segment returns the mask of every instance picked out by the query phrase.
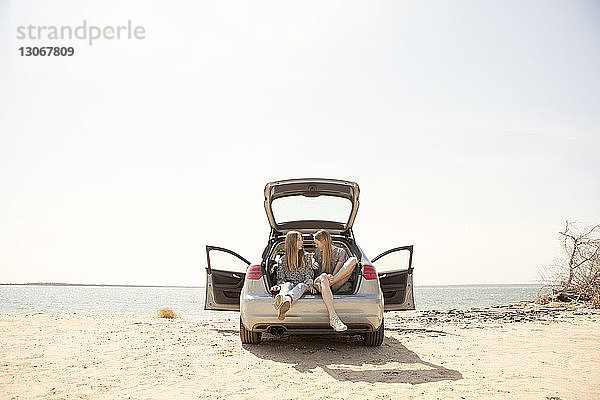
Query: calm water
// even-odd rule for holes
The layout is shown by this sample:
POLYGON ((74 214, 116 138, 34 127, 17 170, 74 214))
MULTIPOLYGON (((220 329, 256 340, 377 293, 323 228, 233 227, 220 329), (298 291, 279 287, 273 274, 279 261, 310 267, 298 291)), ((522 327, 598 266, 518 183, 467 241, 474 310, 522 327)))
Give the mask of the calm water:
MULTIPOLYGON (((83 286, 11 286, 0 286, 0 313, 33 313, 37 312, 54 313, 123 314, 152 315, 161 307, 169 307, 184 316, 193 316, 210 317, 222 312, 204 311, 204 288, 109 287, 83 286)), ((534 300, 541 285, 486 286, 474 285, 472 286, 431 286, 415 287, 415 302, 418 310, 439 309, 437 310, 458 309, 515 303, 524 300, 534 300)))

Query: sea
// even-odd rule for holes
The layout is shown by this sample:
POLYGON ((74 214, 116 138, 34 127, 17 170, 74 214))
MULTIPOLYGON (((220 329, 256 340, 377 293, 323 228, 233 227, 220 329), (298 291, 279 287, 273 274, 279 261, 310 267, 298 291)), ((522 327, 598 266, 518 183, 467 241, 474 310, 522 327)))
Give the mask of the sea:
MULTIPOLYGON (((53 285, 0 285, 0 314, 24 313, 58 313, 155 315, 158 309, 167 306, 183 317, 192 317, 211 318, 236 314, 232 312, 210 311, 204 310, 205 287, 88 286, 70 285, 65 286, 53 285)), ((534 300, 542 288, 541 284, 508 285, 460 285, 438 286, 415 286, 415 302, 417 310, 440 310, 482 308, 497 305, 504 305, 534 300)))

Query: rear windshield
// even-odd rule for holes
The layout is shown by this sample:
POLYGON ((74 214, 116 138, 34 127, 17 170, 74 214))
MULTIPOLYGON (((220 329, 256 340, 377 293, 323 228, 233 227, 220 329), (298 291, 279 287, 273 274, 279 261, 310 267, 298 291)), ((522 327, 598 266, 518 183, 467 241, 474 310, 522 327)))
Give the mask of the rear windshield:
POLYGON ((319 220, 343 223, 348 223, 352 209, 352 202, 348 199, 340 197, 322 195, 318 197, 308 197, 300 195, 296 196, 290 196, 274 199, 271 206, 276 224, 296 221, 319 220))

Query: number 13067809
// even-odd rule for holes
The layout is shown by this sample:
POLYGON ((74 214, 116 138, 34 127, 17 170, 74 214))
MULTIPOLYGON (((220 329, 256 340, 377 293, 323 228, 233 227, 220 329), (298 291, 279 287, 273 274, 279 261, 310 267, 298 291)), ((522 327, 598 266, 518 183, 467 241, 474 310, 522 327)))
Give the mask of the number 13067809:
POLYGON ((52 56, 73 56, 75 51, 73 47, 20 47, 19 50, 21 56, 33 56, 37 57, 52 56))

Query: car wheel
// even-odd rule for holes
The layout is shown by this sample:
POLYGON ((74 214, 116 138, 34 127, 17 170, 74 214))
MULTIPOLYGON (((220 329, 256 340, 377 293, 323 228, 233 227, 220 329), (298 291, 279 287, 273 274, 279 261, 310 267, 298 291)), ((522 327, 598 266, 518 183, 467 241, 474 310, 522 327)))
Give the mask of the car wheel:
POLYGON ((262 336, 261 332, 253 332, 246 329, 242 321, 241 316, 240 318, 240 336, 242 344, 257 344, 261 342, 261 336, 262 336))
POLYGON ((379 346, 383 343, 384 335, 384 322, 382 318, 382 322, 380 326, 376 331, 363 334, 364 342, 365 346, 379 346))

